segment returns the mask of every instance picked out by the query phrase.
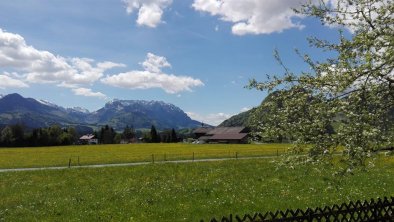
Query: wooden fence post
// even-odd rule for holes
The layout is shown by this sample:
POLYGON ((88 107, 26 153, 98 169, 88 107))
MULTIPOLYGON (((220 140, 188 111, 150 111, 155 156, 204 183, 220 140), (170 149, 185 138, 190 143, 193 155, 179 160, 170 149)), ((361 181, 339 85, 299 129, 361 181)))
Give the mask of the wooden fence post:
POLYGON ((152 154, 152 163, 156 162, 155 161, 154 158, 154 154, 152 154))
POLYGON ((71 158, 69 158, 68 168, 69 167, 70 169, 71 165, 71 158))

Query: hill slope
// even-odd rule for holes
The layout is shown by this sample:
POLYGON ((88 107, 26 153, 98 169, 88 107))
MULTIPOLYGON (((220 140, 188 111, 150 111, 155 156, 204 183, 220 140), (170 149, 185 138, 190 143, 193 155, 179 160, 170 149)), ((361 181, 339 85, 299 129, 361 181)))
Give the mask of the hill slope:
MULTIPOLYGON (((238 126, 251 127, 250 119, 256 110, 257 112, 257 108, 256 108, 251 109, 251 110, 237 114, 222 122, 219 126, 224 127, 238 126)), ((262 120, 265 118, 270 118, 270 115, 274 114, 273 113, 269 113, 268 110, 261 109, 260 111, 259 109, 259 113, 255 113, 257 115, 261 117, 260 120, 262 120)), ((261 106, 268 102, 273 101, 274 97, 276 96, 278 92, 273 92, 266 97, 259 106, 261 106)), ((389 120, 388 124, 394 124, 394 108, 393 108, 391 109, 390 109, 388 114, 389 120)), ((339 118, 340 114, 338 114, 339 118)))
MULTIPOLYGON (((239 126, 250 127, 250 118, 257 109, 257 107, 256 107, 244 112, 243 112, 233 116, 226 120, 222 122, 219 126, 224 127, 232 127, 239 126)), ((265 98, 261 103, 259 106, 260 106, 267 102, 272 101, 273 98, 276 94, 276 92, 274 92, 265 97, 265 98)), ((259 115, 266 115, 264 116, 271 115, 268 113, 262 113, 259 115)))
POLYGON ((76 111, 74 112, 52 104, 47 103, 43 101, 39 101, 31 98, 25 98, 17 94, 10 94, 5 96, 0 99, 0 123, 3 125, 15 124, 19 123, 31 128, 46 127, 54 124, 67 125, 75 123, 81 122, 85 115, 76 111))

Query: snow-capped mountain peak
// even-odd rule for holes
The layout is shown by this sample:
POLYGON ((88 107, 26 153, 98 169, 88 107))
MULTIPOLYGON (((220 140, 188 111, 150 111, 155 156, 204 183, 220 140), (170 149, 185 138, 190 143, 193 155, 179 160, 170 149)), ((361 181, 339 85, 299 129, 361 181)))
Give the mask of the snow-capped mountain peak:
POLYGON ((70 109, 77 112, 79 112, 89 114, 90 112, 88 109, 80 107, 74 107, 70 109))
POLYGON ((59 106, 48 101, 40 99, 36 100, 36 101, 44 105, 52 107, 59 108, 59 106))

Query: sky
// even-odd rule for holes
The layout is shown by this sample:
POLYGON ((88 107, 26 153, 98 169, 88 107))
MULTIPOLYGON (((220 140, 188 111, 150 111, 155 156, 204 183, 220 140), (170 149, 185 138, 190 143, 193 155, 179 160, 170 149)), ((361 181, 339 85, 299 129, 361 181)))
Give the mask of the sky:
POLYGON ((0 94, 18 93, 25 97, 45 100, 64 107, 81 107, 93 111, 103 107, 106 102, 116 99, 129 100, 158 100, 173 104, 181 108, 192 118, 209 124, 216 125, 233 115, 259 105, 268 93, 244 88, 251 78, 265 81, 267 75, 282 74, 283 70, 273 56, 274 49, 278 50, 285 64, 294 72, 310 69, 295 52, 295 48, 317 59, 324 58, 322 52, 309 46, 307 37, 314 36, 329 40, 337 40, 338 32, 331 27, 322 26, 320 22, 314 19, 296 15, 292 10, 300 5, 300 0, 84 0, 14 0, 0 2, 0 94))

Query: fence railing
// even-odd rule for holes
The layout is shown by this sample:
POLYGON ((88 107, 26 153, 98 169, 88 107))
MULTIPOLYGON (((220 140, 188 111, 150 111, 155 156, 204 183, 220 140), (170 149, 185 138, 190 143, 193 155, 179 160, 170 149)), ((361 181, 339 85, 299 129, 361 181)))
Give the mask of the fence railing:
POLYGON ((361 202, 360 201, 345 203, 339 205, 327 206, 323 208, 317 208, 313 209, 309 208, 305 210, 298 209, 294 211, 295 210, 278 211, 274 212, 258 213, 252 214, 254 215, 247 214, 243 216, 233 215, 225 216, 218 220, 214 218, 209 221, 212 222, 284 222, 288 222, 293 221, 302 222, 306 221, 311 222, 326 222, 330 221, 341 222, 377 221, 387 222, 394 221, 394 197, 389 198, 385 197, 386 198, 380 199, 361 202))
POLYGON ((286 149, 278 149, 269 151, 259 150, 237 151, 220 151, 216 152, 212 151, 208 152, 197 152, 171 153, 153 153, 135 154, 129 159, 123 156, 119 157, 109 156, 108 159, 101 159, 97 160, 95 154, 87 155, 72 155, 65 159, 64 163, 70 167, 75 166, 79 166, 97 164, 127 163, 136 163, 149 162, 153 163, 177 161, 196 161, 210 159, 231 159, 238 160, 236 159, 259 158, 269 158, 278 157, 286 153, 286 149))

